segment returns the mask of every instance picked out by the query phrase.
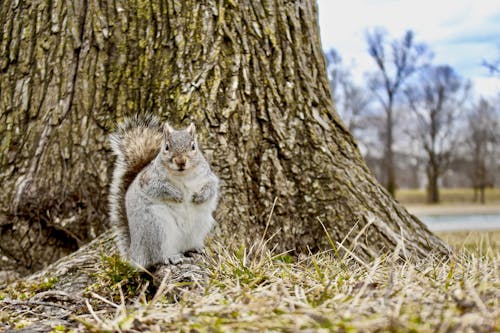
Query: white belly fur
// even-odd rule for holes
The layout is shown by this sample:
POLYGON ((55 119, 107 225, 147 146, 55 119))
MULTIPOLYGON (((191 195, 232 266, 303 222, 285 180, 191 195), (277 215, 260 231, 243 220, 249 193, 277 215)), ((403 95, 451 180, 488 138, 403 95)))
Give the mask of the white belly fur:
POLYGON ((152 213, 156 216, 158 223, 162 226, 163 238, 171 250, 172 254, 180 253, 189 250, 202 248, 205 237, 210 230, 214 221, 211 215, 213 209, 210 209, 210 201, 216 201, 211 199, 209 202, 200 205, 196 205, 186 202, 179 203, 159 204, 152 206, 152 213))
POLYGON ((188 250, 199 249, 203 246, 204 239, 210 230, 214 222, 212 214, 216 207, 216 198, 214 197, 201 204, 196 204, 192 203, 193 194, 199 191, 206 181, 206 178, 202 179, 195 178, 191 179, 186 177, 183 182, 172 182, 172 184, 182 191, 184 200, 180 203, 160 203, 153 206, 153 213, 157 216, 160 223, 168 227, 164 230, 167 242, 170 241, 172 246, 165 245, 177 253, 181 253, 188 250), (172 239, 166 235, 171 232, 170 228, 177 229, 175 233, 178 237, 172 239))
MULTIPOLYGON (((206 236, 213 226, 214 220, 211 213, 216 209, 217 200, 216 196, 201 204, 192 204, 192 197, 194 193, 198 192, 207 181, 206 176, 195 178, 185 177, 182 182, 172 182, 183 194, 183 202, 179 203, 156 201, 151 202, 151 198, 147 199, 143 197, 127 198, 127 211, 131 240, 129 251, 129 257, 135 265, 146 267, 152 264, 160 262, 168 263, 170 258, 190 250, 201 249, 206 236), (142 204, 134 200, 144 200, 142 204)), ((134 189, 139 192, 137 178, 128 190, 134 189)))

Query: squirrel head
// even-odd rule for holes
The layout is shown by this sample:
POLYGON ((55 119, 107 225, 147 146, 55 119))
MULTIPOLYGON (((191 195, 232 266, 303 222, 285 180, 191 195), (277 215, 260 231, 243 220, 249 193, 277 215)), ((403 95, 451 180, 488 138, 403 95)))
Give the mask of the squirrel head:
POLYGON ((196 129, 194 124, 192 122, 187 128, 180 130, 176 130, 170 126, 167 121, 163 128, 163 137, 161 149, 161 162, 167 169, 179 172, 185 172, 197 166, 203 159, 200 152, 196 138, 196 129))

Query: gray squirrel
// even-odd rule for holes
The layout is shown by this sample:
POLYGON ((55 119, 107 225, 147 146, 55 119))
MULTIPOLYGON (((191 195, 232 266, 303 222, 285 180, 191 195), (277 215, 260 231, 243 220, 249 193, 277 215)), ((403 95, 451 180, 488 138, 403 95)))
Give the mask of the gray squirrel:
POLYGON ((136 117, 125 120, 110 137, 111 146, 116 159, 110 190, 109 204, 111 225, 116 229, 115 235, 120 255, 126 260, 137 267, 147 268, 157 264, 177 264, 185 258, 184 253, 202 251, 204 244, 204 240, 214 223, 212 214, 217 204, 219 179, 211 170, 198 145, 194 123, 185 129, 175 130, 167 122, 162 127, 157 118, 150 116, 136 117))

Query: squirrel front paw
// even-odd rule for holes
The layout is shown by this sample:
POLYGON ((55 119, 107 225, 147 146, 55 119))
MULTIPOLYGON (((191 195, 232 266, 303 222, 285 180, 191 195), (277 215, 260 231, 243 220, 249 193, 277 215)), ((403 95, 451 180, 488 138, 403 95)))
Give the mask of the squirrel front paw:
POLYGON ((169 194, 164 198, 168 201, 171 201, 176 203, 180 203, 183 202, 184 198, 183 197, 183 193, 175 187, 172 186, 168 188, 168 192, 165 193, 169 194))
POLYGON ((202 193, 194 193, 192 197, 192 202, 195 204, 200 204, 204 203, 207 199, 202 193))
POLYGON ((213 184, 209 183, 203 186, 199 191, 193 194, 192 198, 192 202, 195 204, 201 204, 207 201, 213 194, 213 184))
POLYGON ((169 199, 172 201, 178 203, 182 203, 183 201, 183 197, 181 192, 178 196, 176 195, 177 196, 173 196, 169 199))

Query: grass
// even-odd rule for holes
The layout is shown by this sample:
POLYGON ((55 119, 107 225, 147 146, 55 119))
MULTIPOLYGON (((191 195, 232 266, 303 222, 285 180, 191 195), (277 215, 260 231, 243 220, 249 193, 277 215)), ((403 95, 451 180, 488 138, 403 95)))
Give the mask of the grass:
MULTIPOLYGON (((169 272, 154 293, 148 287, 149 279, 142 278, 115 257, 102 256, 96 283, 87 287, 83 304, 69 316, 67 321, 54 323, 51 327, 53 332, 134 332, 138 331, 169 332, 296 332, 389 332, 488 332, 500 330, 500 231, 495 232, 447 233, 439 235, 457 248, 457 256, 446 262, 434 260, 415 262, 403 262, 395 256, 387 255, 367 263, 348 255, 339 257, 332 252, 304 255, 297 258, 284 253, 275 253, 258 245, 251 248, 224 245, 212 242, 207 251, 203 275, 205 279, 174 279, 169 272)), ((16 318, 5 313, 0 306, 0 318, 11 327, 27 327, 36 320, 27 318, 28 313, 19 312, 16 318)))
MULTIPOLYGON (((471 188, 442 188, 440 192, 441 203, 448 204, 469 203, 473 203, 474 195, 474 190, 471 188)), ((426 194, 425 190, 417 189, 400 189, 396 191, 396 199, 404 204, 426 204, 426 194)), ((485 192, 486 204, 500 204, 500 188, 488 188, 485 192)))
POLYGON ((173 299, 169 294, 176 286, 165 281, 150 301, 145 295, 116 302, 114 295, 103 295, 93 301, 106 301, 111 308, 94 312, 90 306, 88 312, 77 319, 90 331, 122 331, 135 330, 201 332, 228 332, 297 331, 326 332, 333 331, 354 332, 361 331, 426 332, 471 331, 487 332, 500 330, 500 313, 499 238, 500 232, 494 233, 444 234, 440 235, 459 248, 457 257, 447 262, 425 261, 417 263, 401 262, 391 255, 379 258, 369 263, 363 263, 348 256, 339 258, 330 253, 315 254, 295 259, 285 254, 274 254, 268 250, 232 248, 216 244, 209 249, 209 261, 207 266, 208 282, 201 284, 194 283, 188 289, 184 281, 182 292, 173 299))
POLYGON ((437 233, 437 235, 449 244, 453 245, 456 248, 463 252, 470 253, 480 256, 491 256, 495 257, 495 253, 500 258, 500 229, 495 231, 467 231, 445 232, 437 233))

